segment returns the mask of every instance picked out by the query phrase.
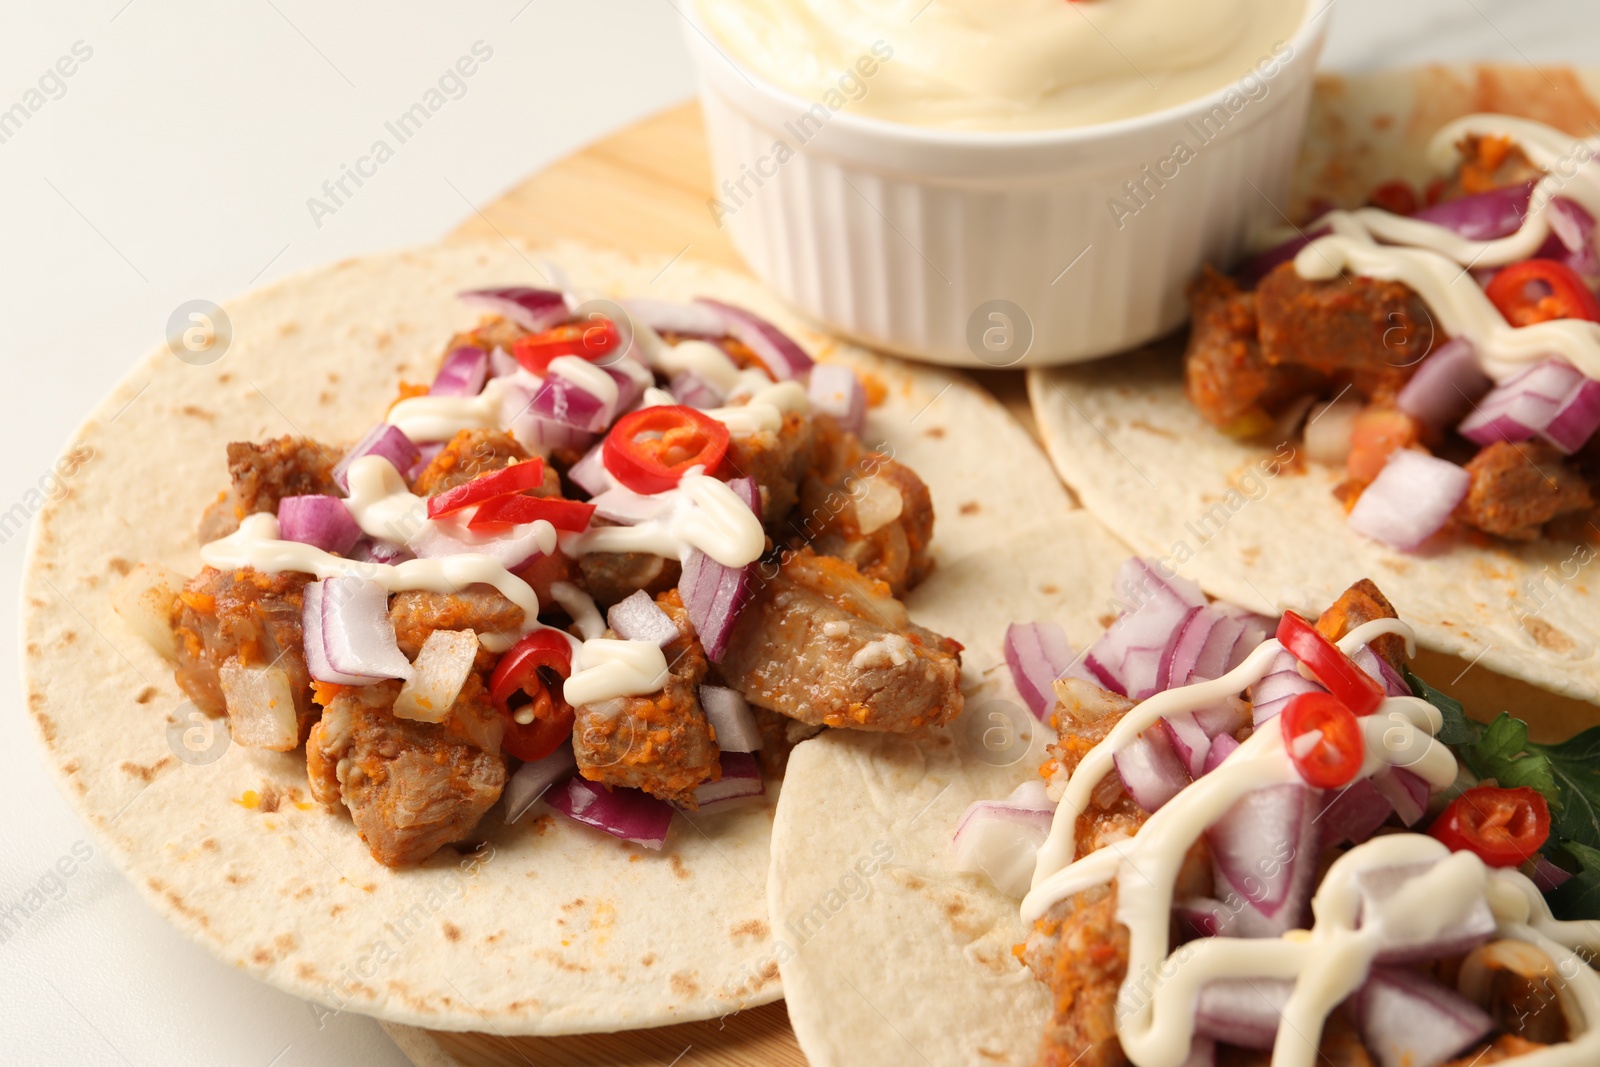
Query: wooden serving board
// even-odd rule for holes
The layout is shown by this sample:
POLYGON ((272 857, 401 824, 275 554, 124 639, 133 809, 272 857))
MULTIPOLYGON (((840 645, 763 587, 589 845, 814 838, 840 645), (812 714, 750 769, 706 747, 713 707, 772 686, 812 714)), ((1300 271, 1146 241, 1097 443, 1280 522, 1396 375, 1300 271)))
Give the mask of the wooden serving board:
MULTIPOLYGON (((697 103, 677 105, 595 143, 532 176, 492 204, 476 210, 450 235, 451 239, 518 239, 539 243, 576 240, 659 259, 663 269, 679 258, 690 258, 745 273, 745 268, 726 232, 717 228, 707 207, 712 182, 702 117, 697 103)), ((780 1002, 724 1018, 655 1029, 557 1038, 510 1037, 485 1033, 444 1033, 388 1024, 384 1028, 417 1067, 561 1067, 602 1063, 638 1067, 671 1067, 692 1064, 719 1067, 802 1067, 805 1062, 780 1002)), ((1470 715, 1487 720, 1503 709, 1541 708, 1540 722, 1564 727, 1539 740, 1555 740, 1593 722, 1594 707, 1549 694, 1446 655, 1422 649, 1415 665, 1418 672, 1465 704, 1470 715)), ((1021 371, 968 372, 995 396, 1037 437, 1021 371)))

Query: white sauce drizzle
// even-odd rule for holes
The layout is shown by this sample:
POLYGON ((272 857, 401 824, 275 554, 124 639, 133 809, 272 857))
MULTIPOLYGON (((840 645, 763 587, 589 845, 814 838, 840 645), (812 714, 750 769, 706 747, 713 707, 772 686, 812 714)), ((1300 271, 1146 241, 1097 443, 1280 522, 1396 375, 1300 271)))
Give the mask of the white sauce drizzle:
POLYGON ((1303 279, 1330 280, 1346 270, 1377 279, 1402 282, 1417 292, 1449 335, 1467 337, 1474 345, 1480 364, 1491 378, 1502 382, 1532 363, 1558 354, 1590 378, 1600 379, 1600 324, 1578 320, 1554 320, 1519 328, 1511 327, 1474 280, 1464 276, 1469 268, 1502 266, 1532 256, 1549 237, 1551 201, 1561 195, 1600 217, 1600 166, 1591 165, 1595 144, 1574 139, 1546 125, 1505 116, 1481 114, 1464 117, 1439 130, 1430 144, 1430 160, 1443 171, 1456 159, 1455 144, 1466 134, 1508 137, 1518 143, 1531 162, 1548 173, 1536 184, 1524 224, 1513 234, 1491 241, 1471 241, 1442 226, 1372 208, 1331 212, 1323 218, 1334 232, 1311 242, 1294 257, 1295 269, 1303 279))
POLYGON ((579 632, 585 640, 602 637, 608 627, 591 596, 572 583, 560 580, 551 584, 551 596, 572 618, 579 632))
POLYGON ((765 431, 775 432, 781 428, 785 413, 802 413, 810 409, 804 386, 794 380, 767 384, 752 392, 747 403, 705 410, 704 414, 726 424, 732 434, 747 435, 765 431))
MULTIPOLYGON (((1134 837, 1116 841, 1074 862, 1076 824, 1103 776, 1114 771, 1113 756, 1163 716, 1191 711, 1236 694, 1263 678, 1283 646, 1269 638, 1224 677, 1159 693, 1132 708, 1084 758, 1067 782, 1020 913, 1030 924, 1071 894, 1116 881, 1118 921, 1130 931, 1128 976, 1119 991, 1117 1026, 1121 1046, 1136 1067, 1180 1067, 1191 1051, 1198 991, 1209 981, 1227 977, 1291 979, 1295 982, 1273 1050, 1272 1067, 1313 1067, 1325 1017, 1365 980, 1387 925, 1425 939, 1464 919, 1480 899, 1487 898, 1502 935, 1531 942, 1549 955, 1562 974, 1562 1002, 1577 1038, 1518 1059, 1532 1067, 1576 1067, 1600 1056, 1600 979, 1571 949, 1600 950, 1600 922, 1561 923, 1554 920, 1537 888, 1517 871, 1489 870, 1472 853, 1453 853, 1434 838, 1412 833, 1384 834, 1349 850, 1330 867, 1312 901, 1313 928, 1275 938, 1201 938, 1167 954, 1174 885, 1189 847, 1243 796, 1265 786, 1300 781, 1276 722, 1263 725, 1223 762, 1149 817, 1134 837), (1357 928, 1361 899, 1356 877, 1362 870, 1431 861, 1436 865, 1408 880, 1357 928)), ((1416 697, 1391 697, 1361 723, 1366 754, 1359 775, 1367 778, 1390 766, 1404 766, 1438 791, 1455 780, 1455 756, 1432 736, 1443 724, 1438 710, 1416 697)), ((1400 620, 1380 619, 1359 626, 1337 643, 1346 654, 1384 634, 1399 634, 1414 652, 1414 633, 1400 620)))
POLYGON ((655 642, 596 638, 584 641, 580 657, 574 661, 574 671, 564 684, 564 696, 572 706, 591 705, 621 696, 652 693, 662 689, 668 679, 668 665, 662 650, 655 642))
POLYGON ((703 340, 686 340, 672 346, 660 341, 654 352, 649 353, 649 364, 669 380, 677 374, 686 372, 695 374, 727 395, 740 383, 739 366, 719 347, 703 340))
POLYGON ((717 562, 732 568, 744 567, 758 558, 765 547, 765 532, 749 506, 723 482, 692 469, 681 479, 678 488, 659 495, 671 500, 663 516, 630 526, 594 527, 586 531, 560 534, 561 550, 570 556, 596 552, 641 552, 682 560, 690 546, 698 549, 717 562))
POLYGON ((619 393, 618 383, 603 369, 579 357, 567 355, 554 358, 548 366, 548 374, 560 377, 601 400, 603 407, 609 412, 614 413, 619 393))
MULTIPOLYGON (((446 442, 463 429, 502 429, 501 407, 512 388, 527 389, 527 384, 518 380, 518 375, 491 378, 478 395, 466 397, 427 396, 412 397, 400 400, 390 409, 386 421, 400 429, 415 443, 446 442)), ((528 379, 538 380, 529 374, 528 379)))

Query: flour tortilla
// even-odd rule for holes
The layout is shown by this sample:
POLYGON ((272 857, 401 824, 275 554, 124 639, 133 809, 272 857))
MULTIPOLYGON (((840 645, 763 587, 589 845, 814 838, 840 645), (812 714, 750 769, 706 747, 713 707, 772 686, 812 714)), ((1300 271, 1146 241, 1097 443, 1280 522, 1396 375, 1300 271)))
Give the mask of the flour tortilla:
MULTIPOLYGON (((1363 575, 1377 581, 1427 646, 1581 701, 1600 702, 1600 602, 1596 596, 1595 551, 1560 542, 1475 547, 1462 543, 1434 555, 1400 553, 1350 531, 1332 490, 1341 472, 1315 463, 1268 478, 1261 472, 1274 447, 1231 440, 1206 423, 1182 395, 1181 339, 1086 366, 1030 372, 1030 396, 1045 443, 1062 477, 1092 512, 1141 553, 1166 558, 1210 593, 1266 613, 1315 610, 1363 575)), ((1576 134, 1589 134, 1600 115, 1600 71, 1536 70, 1520 66, 1404 70, 1357 78, 1325 78, 1318 84, 1290 214, 1299 218, 1317 197, 1353 206, 1377 183, 1399 175, 1419 185, 1429 177, 1424 150, 1430 135, 1446 122, 1475 111, 1495 111, 1542 120, 1576 134)))
POLYGON ((224 445, 296 432, 330 442, 351 441, 382 416, 400 380, 428 381, 447 337, 478 318, 454 293, 484 285, 547 284, 535 266, 545 256, 560 263, 580 289, 677 299, 710 294, 769 316, 821 358, 843 361, 878 379, 888 395, 868 418, 868 438, 882 438, 929 483, 939 518, 934 548, 943 580, 913 599, 913 611, 927 607, 974 554, 1018 517, 1068 506, 1042 454, 995 401, 956 374, 905 367, 811 333, 748 279, 681 260, 668 268, 572 245, 537 251, 500 243, 449 245, 339 263, 259 290, 226 305, 234 336, 223 358, 192 367, 163 347, 143 359, 80 429, 72 446, 93 450, 36 525, 23 593, 27 706, 63 790, 134 884, 178 927, 226 961, 300 997, 403 1024, 513 1034, 557 1034, 663 1025, 720 1015, 781 996, 765 902, 774 798, 729 812, 677 818, 662 852, 643 850, 538 810, 508 828, 498 804, 478 828, 486 847, 479 859, 446 848, 418 868, 396 872, 374 863, 348 819, 310 804, 303 756, 230 748, 211 764, 180 762, 183 696, 166 664, 110 610, 111 591, 130 564, 153 560, 188 576, 200 569, 195 531, 202 510, 225 487, 224 445))
POLYGON ((1023 712, 1000 649, 1007 623, 1045 618, 1061 622, 1075 648, 1086 648, 1100 633, 1113 575, 1129 552, 1083 510, 1068 511, 979 550, 979 557, 941 568, 923 606, 926 621, 964 642, 964 673, 974 681, 963 718, 926 738, 831 733, 796 750, 774 828, 769 902, 791 1023, 813 1067, 875 1067, 884 1063, 1021 1066, 1033 1063, 1048 1014, 1048 994, 1011 952, 1026 936, 1016 901, 996 891, 985 877, 952 869, 951 834, 962 812, 975 800, 1000 798, 1036 774, 1054 733, 1023 712), (1006 588, 996 590, 989 576, 997 558, 1015 570, 1006 588), (1007 735, 1020 724, 1015 743, 1007 735))

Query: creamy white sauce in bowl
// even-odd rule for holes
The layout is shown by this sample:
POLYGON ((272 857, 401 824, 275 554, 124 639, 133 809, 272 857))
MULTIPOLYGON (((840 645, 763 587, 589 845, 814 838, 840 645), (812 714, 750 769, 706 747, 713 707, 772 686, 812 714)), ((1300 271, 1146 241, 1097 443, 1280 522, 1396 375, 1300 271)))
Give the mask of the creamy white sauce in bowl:
POLYGON ((1126 119, 1183 104, 1245 77, 1259 61, 1271 59, 1298 27, 1306 8, 1301 0, 897 0, 696 0, 707 30, 735 62, 791 94, 855 114, 912 125, 984 131, 1054 129, 1126 119))

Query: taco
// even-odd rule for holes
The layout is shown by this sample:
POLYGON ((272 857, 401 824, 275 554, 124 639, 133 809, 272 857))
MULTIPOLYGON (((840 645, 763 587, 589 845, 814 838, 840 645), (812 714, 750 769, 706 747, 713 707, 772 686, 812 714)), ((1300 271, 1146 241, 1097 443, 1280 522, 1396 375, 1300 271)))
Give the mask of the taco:
POLYGON ((940 739, 835 734, 797 750, 774 832, 772 922, 795 935, 781 967, 790 1017, 810 1061, 821 1066, 898 1062, 1173 1067, 1330 1064, 1334 1067, 1463 1067, 1479 1063, 1592 1064, 1600 1054, 1600 979, 1587 962, 1600 947, 1600 836, 1593 818, 1600 792, 1594 761, 1600 726, 1558 745, 1529 742, 1528 724, 1508 714, 1482 725, 1408 670, 1414 635, 1376 584, 1358 580, 1315 617, 1265 618, 1217 600, 1150 560, 1130 559, 1111 575, 1115 549, 1073 523, 1065 529, 1086 549, 1105 548, 1068 587, 1070 609, 1046 623, 1011 624, 1003 638, 967 648, 977 667, 1004 654, 1016 699, 1048 721, 1053 739, 1000 773, 976 751, 940 739), (868 841, 893 857, 864 893, 827 913, 827 894, 868 841), (1104 580, 1122 610, 1096 639, 1094 584, 1104 580), (807 834, 817 819, 853 833, 807 834))
POLYGON ((29 708, 60 783, 137 886, 178 926, 226 960, 313 1002, 435 1028, 557 1034, 698 1020, 778 998, 763 900, 773 807, 790 748, 823 730, 916 732, 950 720, 963 709, 958 644, 920 625, 943 584, 977 569, 999 590, 996 560, 980 551, 1020 513, 1047 517, 1068 505, 1040 453, 996 403, 957 377, 906 368, 796 330, 753 283, 683 262, 668 270, 573 246, 552 250, 558 269, 518 246, 459 244, 343 263, 268 287, 194 320, 195 333, 146 358, 79 431, 70 490, 41 515, 24 594, 29 708))
POLYGON ((1324 82, 1314 107, 1286 239, 1228 275, 1209 267, 1191 286, 1191 326, 1180 355, 1172 346, 1087 367, 1035 372, 1029 384, 1043 434, 1060 473, 1088 507, 1141 552, 1161 555, 1212 592, 1263 610, 1311 609, 1362 575, 1381 576, 1428 646, 1579 699, 1600 702, 1599 618, 1587 573, 1600 533, 1600 280, 1594 218, 1600 211, 1600 170, 1589 135, 1599 111, 1590 74, 1483 69, 1461 72, 1430 70, 1324 82))

